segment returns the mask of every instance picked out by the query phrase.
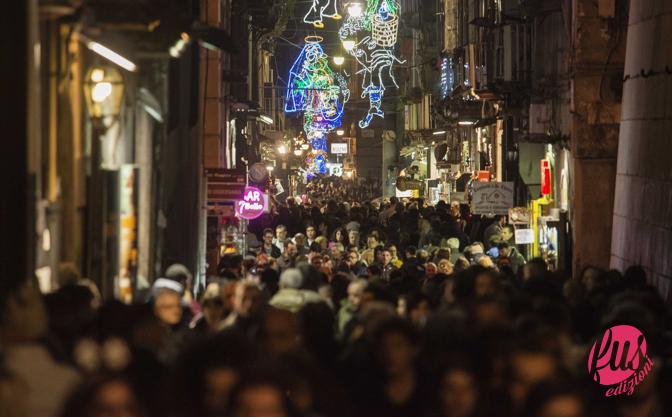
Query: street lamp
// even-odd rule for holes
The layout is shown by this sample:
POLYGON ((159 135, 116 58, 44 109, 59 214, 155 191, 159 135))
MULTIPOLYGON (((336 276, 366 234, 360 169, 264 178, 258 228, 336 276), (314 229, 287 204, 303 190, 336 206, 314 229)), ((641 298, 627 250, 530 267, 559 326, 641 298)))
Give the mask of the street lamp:
POLYGON ((336 134, 339 136, 343 136, 345 132, 344 129, 338 129, 337 131, 336 129, 336 134))
POLYGON ((281 144, 278 148, 278 150, 279 154, 283 155, 287 153, 287 147, 283 144, 281 144))
POLYGON ((345 40, 343 40, 342 43, 344 48, 349 51, 355 48, 356 43, 355 40, 347 39, 345 40))
MULTIPOLYGON (((123 77, 118 69, 111 65, 95 65, 87 72, 83 85, 84 94, 87 108, 92 124, 91 157, 87 221, 87 240, 93 249, 87 260, 87 274, 98 282, 103 296, 107 299, 115 295, 130 303, 132 296, 132 286, 127 276, 115 283, 111 279, 118 275, 119 224, 117 220, 116 209, 110 205, 118 191, 113 185, 118 179, 119 174, 116 170, 114 146, 106 145, 108 130, 120 116, 124 91, 123 77)), ((100 48, 98 44, 89 42, 89 48, 117 64, 125 62, 105 48, 100 48)))
POLYGON ((347 10, 348 14, 353 17, 361 17, 363 12, 361 3, 357 2, 353 2, 348 5, 347 10))
POLYGON ((120 112, 124 89, 123 79, 119 71, 115 68, 111 66, 93 66, 86 75, 86 80, 84 84, 84 91, 86 100, 87 108, 91 117, 95 120, 103 121, 105 125, 109 126, 112 120, 119 116, 120 112))
POLYGON ((339 66, 343 64, 345 59, 343 56, 338 55, 333 57, 333 61, 335 65, 339 66))

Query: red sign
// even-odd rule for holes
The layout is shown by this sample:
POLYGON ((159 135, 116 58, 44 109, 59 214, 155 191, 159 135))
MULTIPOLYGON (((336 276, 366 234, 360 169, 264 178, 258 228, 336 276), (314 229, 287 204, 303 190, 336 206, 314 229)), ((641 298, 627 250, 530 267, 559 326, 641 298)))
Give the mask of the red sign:
POLYGON ((265 203, 262 191, 256 187, 250 186, 245 187, 242 200, 238 200, 236 203, 236 214, 243 219, 252 220, 262 215, 265 208, 265 203))
POLYGON ((551 172, 550 163, 547 159, 541 159, 541 196, 547 196, 552 194, 551 172))
POLYGON ((477 181, 482 182, 489 182, 491 176, 490 171, 477 171, 476 177, 477 175, 477 181))

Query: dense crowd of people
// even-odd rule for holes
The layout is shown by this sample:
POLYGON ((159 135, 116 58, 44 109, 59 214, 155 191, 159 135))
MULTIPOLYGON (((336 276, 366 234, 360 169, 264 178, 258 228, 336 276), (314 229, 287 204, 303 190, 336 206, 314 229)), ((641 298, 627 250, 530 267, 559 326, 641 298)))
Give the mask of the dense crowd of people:
POLYGON ((250 229, 258 238, 245 253, 227 253, 203 288, 194 287, 190 270, 174 264, 152 286, 144 301, 129 306, 113 301, 103 303, 94 285, 71 269, 60 273, 61 289, 42 297, 29 282, 6 297, 0 323, 3 359, 0 374, 0 417, 105 417, 109 416, 250 417, 660 417, 672 415, 670 366, 670 308, 647 281, 646 273, 636 265, 623 272, 588 267, 575 277, 552 271, 542 259, 527 261, 513 241, 513 230, 503 215, 489 220, 470 216, 467 207, 442 203, 429 207, 420 200, 402 202, 394 198, 379 204, 335 197, 348 195, 323 193, 318 198, 300 202, 290 198, 272 214, 251 222, 250 229), (586 369, 588 350, 604 329, 615 324, 633 324, 646 335, 648 354, 655 362, 653 370, 632 395, 605 398, 604 387, 591 380, 586 369))
POLYGON ((381 195, 380 182, 377 178, 345 178, 333 176, 316 176, 309 181, 306 185, 306 195, 312 199, 321 200, 327 200, 332 199, 336 201, 371 201, 381 195))

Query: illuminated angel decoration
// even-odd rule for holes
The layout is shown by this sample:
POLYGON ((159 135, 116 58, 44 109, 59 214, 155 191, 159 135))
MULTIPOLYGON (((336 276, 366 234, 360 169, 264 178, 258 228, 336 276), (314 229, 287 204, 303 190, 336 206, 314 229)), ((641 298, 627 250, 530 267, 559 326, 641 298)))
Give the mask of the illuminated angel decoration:
POLYGON ((319 43, 323 38, 317 36, 309 36, 299 55, 290 70, 285 108, 285 112, 303 112, 304 120, 304 130, 312 149, 309 166, 314 173, 326 173, 326 133, 340 126, 344 108, 344 103, 348 101, 350 93, 345 79, 330 68, 328 58, 319 43))
POLYGON ((384 113, 382 109, 382 101, 385 90, 385 79, 389 78, 395 87, 399 88, 392 71, 394 63, 401 63, 405 62, 396 57, 393 49, 397 39, 399 4, 392 0, 368 0, 366 12, 357 17, 349 16, 339 30, 339 37, 343 40, 351 39, 363 31, 370 31, 371 35, 367 35, 347 52, 353 56, 361 66, 357 74, 363 74, 362 91, 362 98, 368 97, 369 103, 369 109, 364 117, 358 123, 361 128, 365 128, 369 126, 374 116, 384 118, 384 113))
POLYGON ((324 26, 323 19, 326 17, 336 19, 341 19, 341 17, 337 10, 337 0, 312 0, 312 5, 304 17, 304 23, 313 24, 314 27, 319 28, 323 28, 324 26))

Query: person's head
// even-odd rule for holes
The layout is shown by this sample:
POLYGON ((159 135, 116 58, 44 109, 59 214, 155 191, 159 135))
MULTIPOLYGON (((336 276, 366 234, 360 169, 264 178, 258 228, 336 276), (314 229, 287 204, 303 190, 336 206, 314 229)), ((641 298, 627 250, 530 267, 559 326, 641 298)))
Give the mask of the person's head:
POLYGON ((509 224, 504 224, 500 233, 501 240, 502 242, 506 242, 511 241, 512 238, 513 240, 514 234, 514 229, 513 225, 509 224))
POLYGON ((492 269, 496 267, 495 263, 494 262, 490 256, 486 255, 483 255, 479 257, 478 258, 477 264, 485 268, 492 269))
POLYGON ((273 230, 269 228, 265 228, 262 235, 264 246, 268 246, 272 245, 274 234, 273 235, 273 230))
POLYGON ((126 377, 119 375, 111 375, 94 378, 88 381, 72 394, 66 402, 61 412, 61 417, 144 417, 146 413, 137 394, 135 393, 131 383, 126 377))
POLYGON ((231 413, 231 417, 288 417, 290 414, 290 406, 284 394, 284 389, 280 383, 271 378, 257 377, 250 377, 243 380, 233 394, 233 401, 231 413))
POLYGON ((302 248, 306 246, 306 237, 305 235, 301 233, 297 233, 294 237, 294 239, 293 239, 297 246, 297 247, 302 248))
POLYGON ((406 309, 409 320, 416 326, 421 327, 425 325, 431 312, 430 301, 429 297, 427 295, 420 293, 415 293, 413 294, 409 294, 406 298, 406 309))
POLYGON ((389 245, 387 248, 391 254, 392 256, 392 260, 397 260, 398 258, 398 254, 397 247, 394 245, 389 245))
POLYGON ((392 254, 389 248, 384 248, 381 253, 382 260, 382 264, 385 265, 387 265, 391 263, 392 259, 393 259, 392 254))
POLYGON ((315 239, 315 243, 317 243, 320 247, 321 252, 325 252, 328 248, 328 239, 324 236, 319 236, 315 239))
POLYGON ((165 288, 158 291, 155 296, 153 306, 156 317, 163 323, 170 326, 176 325, 181 321, 183 312, 181 302, 181 294, 170 289, 165 288))
POLYGON ((367 236, 367 245, 369 249, 375 249, 379 244, 378 235, 374 233, 372 233, 367 236))
POLYGON ((407 246, 405 250, 405 254, 407 259, 413 257, 415 257, 417 252, 417 248, 414 246, 407 246))
POLYGON ((287 230, 286 226, 282 225, 278 225, 276 228, 275 233, 276 231, 276 237, 278 241, 285 241, 287 237, 287 230))
POLYGON ((358 246, 359 244, 359 232, 356 230, 350 230, 348 233, 348 241, 349 241, 351 245, 358 246))
POLYGON ((426 264, 425 269, 425 276, 428 278, 432 278, 437 274, 438 270, 438 268, 436 264, 432 262, 430 262, 426 264))
POLYGON ((510 356, 509 363, 511 374, 511 382, 509 385, 509 393, 516 408, 520 409, 526 399, 530 389, 537 383, 550 379, 556 375, 559 363, 555 355, 549 352, 537 349, 514 349, 510 356))
POLYGON ((453 417, 469 417, 475 414, 478 402, 479 391, 478 386, 478 379, 473 370, 465 366, 454 366, 448 368, 442 375, 440 390, 441 406, 443 415, 453 417))
POLYGON ((316 252, 312 252, 309 257, 310 263, 315 269, 319 271, 321 269, 323 262, 323 258, 321 254, 321 253, 316 252))
POLYGON ((449 259, 440 259, 437 266, 438 268, 438 272, 443 274, 448 275, 452 274, 453 270, 453 265, 450 261, 449 259))
POLYGON ((491 296, 496 294, 497 290, 497 278, 494 272, 490 270, 484 270, 479 273, 475 276, 474 283, 475 292, 476 296, 481 297, 491 296))
POLYGON ((10 292, 3 289, 0 293, 0 338, 7 344, 23 343, 33 341, 43 336, 47 333, 48 321, 49 321, 43 299, 37 287, 30 281, 26 281, 24 284, 10 292))
POLYGON ((558 381, 548 381, 537 384, 530 392, 522 408, 521 417, 583 417, 585 412, 585 408, 582 397, 576 386, 570 382, 558 381))
POLYGON ((358 251, 353 249, 353 250, 348 251, 346 261, 351 268, 354 265, 358 262, 359 262, 360 256, 359 258, 359 253, 358 251))
POLYGON ((460 217, 460 206, 459 202, 455 201, 453 202, 451 202, 450 209, 450 213, 453 217, 458 218, 460 217))
POLYGON ((224 305, 224 301, 222 297, 222 289, 218 283, 210 283, 206 288, 201 303, 203 316, 209 328, 213 329, 217 328, 219 323, 224 319, 227 312, 224 305))
POLYGON ((352 281, 348 286, 347 290, 348 296, 348 300, 355 311, 360 307, 362 295, 367 287, 368 283, 365 279, 360 278, 352 281))
POLYGON ((334 242, 338 242, 342 243, 345 242, 346 237, 344 229, 339 227, 335 230, 333 238, 334 242))
POLYGON ((497 245, 500 257, 508 257, 511 253, 511 248, 509 244, 504 241, 503 241, 497 245))
POLYGON ((315 227, 312 225, 308 225, 306 228, 306 235, 307 239, 312 241, 313 240, 316 238, 317 234, 315 227))
POLYGON ((296 315, 287 310, 282 310, 271 307, 265 310, 262 322, 262 337, 266 350, 273 355, 277 356, 294 352, 300 347, 300 336, 299 325, 296 315))
POLYGON ((247 281, 239 281, 236 285, 233 300, 233 308, 236 313, 237 314, 242 317, 248 317, 256 314, 261 306, 261 292, 255 283, 247 281))
POLYGON ((281 273, 279 280, 279 287, 282 289, 300 289, 303 279, 301 272, 295 268, 288 268, 281 273))
POLYGON ((419 336, 411 323, 406 320, 395 317, 384 320, 374 330, 373 337, 375 349, 383 372, 389 377, 393 377, 398 376, 413 370, 418 352, 419 342, 419 336))
POLYGON ((495 221, 498 225, 503 227, 506 223, 506 216, 502 215, 499 215, 495 216, 495 221))
POLYGON ((298 251, 296 243, 290 239, 285 240, 284 249, 284 255, 290 258, 295 258, 298 253, 298 251))

